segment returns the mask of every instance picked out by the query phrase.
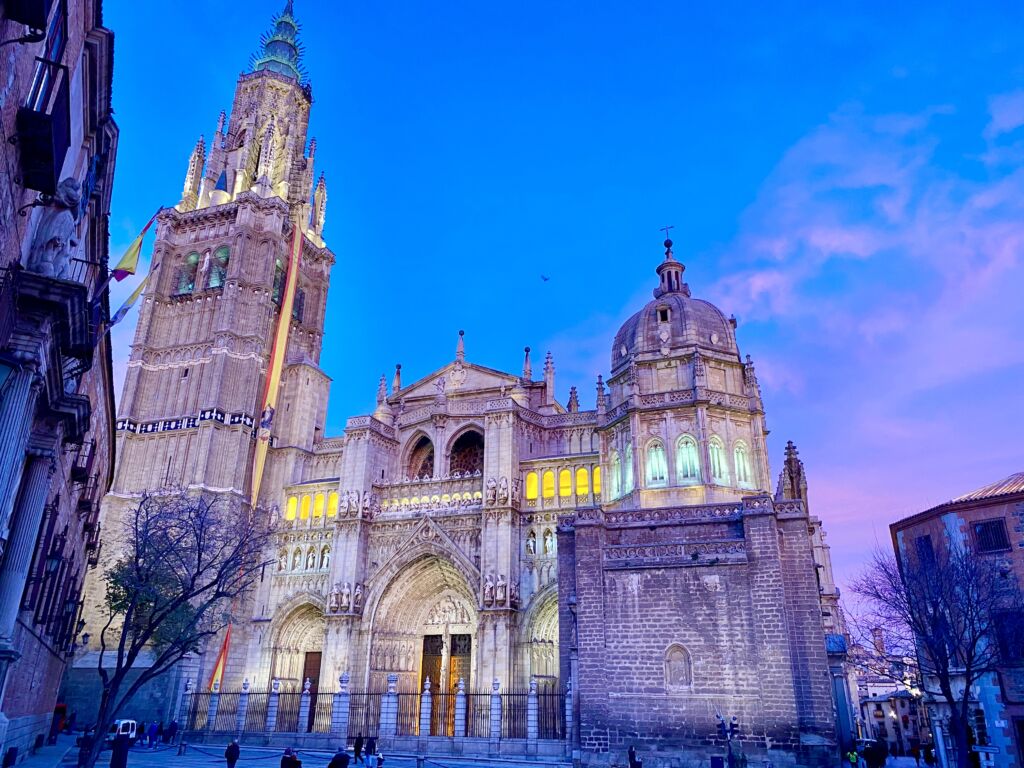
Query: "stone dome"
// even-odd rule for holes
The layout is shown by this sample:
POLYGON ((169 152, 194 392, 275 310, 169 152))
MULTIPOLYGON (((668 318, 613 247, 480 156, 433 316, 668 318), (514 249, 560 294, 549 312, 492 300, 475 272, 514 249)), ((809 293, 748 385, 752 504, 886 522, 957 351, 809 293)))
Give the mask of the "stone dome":
POLYGON ((671 240, 666 240, 666 259, 657 269, 662 284, 654 291, 655 298, 625 322, 616 334, 611 353, 611 371, 616 371, 638 356, 665 356, 678 353, 683 348, 699 348, 739 356, 733 324, 718 308, 709 302, 691 297, 689 288, 682 280, 684 266, 672 257, 671 240))

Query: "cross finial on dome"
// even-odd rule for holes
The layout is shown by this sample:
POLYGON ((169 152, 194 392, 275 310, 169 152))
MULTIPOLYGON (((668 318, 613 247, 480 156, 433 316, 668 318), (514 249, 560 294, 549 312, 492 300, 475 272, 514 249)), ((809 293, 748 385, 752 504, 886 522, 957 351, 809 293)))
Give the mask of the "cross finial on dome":
POLYGON ((665 253, 665 260, 656 268, 660 279, 660 286, 653 291, 656 299, 668 293, 683 293, 689 296, 689 288, 681 279, 686 266, 675 260, 672 249, 673 241, 667 236, 669 231, 674 226, 667 226, 660 229, 667 234, 664 241, 665 253))

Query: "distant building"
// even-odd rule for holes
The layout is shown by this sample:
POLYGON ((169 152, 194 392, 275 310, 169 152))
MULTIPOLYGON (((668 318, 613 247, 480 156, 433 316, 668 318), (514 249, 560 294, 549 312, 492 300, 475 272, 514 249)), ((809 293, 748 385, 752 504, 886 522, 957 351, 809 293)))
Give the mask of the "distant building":
POLYGON ((99 503, 111 483, 114 461, 114 413, 111 350, 102 326, 109 316, 107 279, 109 210, 118 134, 111 108, 113 36, 103 25, 100 0, 22 0, 4 3, 0 12, 0 155, 0 537, 0 743, 4 764, 27 756, 30 746, 48 740, 61 718, 56 695, 66 664, 76 650, 80 619, 80 593, 87 567, 95 563, 99 545, 99 503))
MULTIPOLYGON (((979 557, 992 559, 1020 584, 1024 584, 1024 471, 968 493, 953 500, 890 525, 897 556, 908 551, 931 550, 946 541, 955 543, 979 557)), ((973 740, 980 748, 980 764, 1003 768, 1022 768, 1024 762, 1024 638, 1006 633, 997 638, 1003 663, 996 673, 987 676, 971 691, 973 740)), ((944 723, 947 716, 945 701, 926 692, 934 687, 924 678, 925 704, 934 738, 944 738, 947 749, 951 748, 944 723)))
POLYGON ((927 728, 927 719, 923 714, 920 699, 908 690, 900 690, 871 696, 860 700, 860 714, 865 727, 863 738, 880 740, 887 743, 890 755, 909 755, 914 748, 928 743, 927 728))

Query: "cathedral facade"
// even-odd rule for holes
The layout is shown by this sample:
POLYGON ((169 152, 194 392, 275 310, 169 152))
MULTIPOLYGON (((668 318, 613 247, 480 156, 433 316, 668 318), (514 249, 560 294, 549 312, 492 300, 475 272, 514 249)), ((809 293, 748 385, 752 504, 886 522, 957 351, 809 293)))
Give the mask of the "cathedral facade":
MULTIPOLYGON (((250 498, 263 390, 286 282, 289 245, 300 226, 300 260, 279 393, 257 503, 278 518, 278 537, 245 619, 234 626, 220 689, 336 690, 344 674, 352 691, 420 692, 429 678, 434 693, 542 688, 567 692, 566 752, 598 764, 628 747, 707 749, 716 743, 718 717, 736 717, 748 748, 804 761, 835 742, 835 715, 826 642, 838 613, 820 521, 808 515, 802 463, 790 451, 776 492, 772 495, 764 409, 752 361, 739 355, 735 321, 692 294, 667 240, 651 301, 629 319, 612 341, 608 381, 598 377, 595 410, 580 410, 575 387, 564 404, 558 399, 552 356, 534 362, 527 347, 521 371, 504 372, 471 363, 461 331, 448 362, 416 381, 380 379, 374 412, 349 418, 342 436, 324 434, 329 377, 319 364, 333 254, 323 239, 327 184, 314 174, 315 143, 306 136, 312 97, 299 64, 298 28, 289 2, 238 85, 230 116, 222 114, 209 148, 201 138, 190 157, 181 202, 159 214, 152 276, 144 296, 117 419, 117 470, 102 512, 107 530, 146 493, 172 488, 250 498)), ((164 721, 174 716, 183 690, 204 686, 220 645, 181 670, 152 701, 164 721)), ((86 607, 100 602, 102 582, 93 578, 86 607)), ((76 664, 80 682, 94 660, 85 655, 76 664)))

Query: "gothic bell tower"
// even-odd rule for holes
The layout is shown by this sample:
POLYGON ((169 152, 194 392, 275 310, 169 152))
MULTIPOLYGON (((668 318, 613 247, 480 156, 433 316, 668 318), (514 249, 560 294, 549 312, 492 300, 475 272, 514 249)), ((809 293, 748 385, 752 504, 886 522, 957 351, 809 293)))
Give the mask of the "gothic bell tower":
POLYGON ((180 202, 160 212, 150 280, 144 295, 121 400, 117 424, 119 461, 111 495, 124 498, 167 487, 248 495, 258 416, 283 295, 290 245, 296 223, 303 228, 297 288, 292 309, 281 389, 290 402, 274 420, 272 444, 309 450, 322 431, 327 379, 319 368, 327 290, 334 257, 322 239, 327 192, 323 177, 314 177, 315 140, 306 142, 313 94, 302 67, 299 29, 290 0, 264 36, 247 72, 239 77, 230 114, 221 113, 211 143, 200 137, 189 159, 180 202))

